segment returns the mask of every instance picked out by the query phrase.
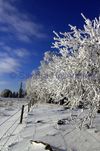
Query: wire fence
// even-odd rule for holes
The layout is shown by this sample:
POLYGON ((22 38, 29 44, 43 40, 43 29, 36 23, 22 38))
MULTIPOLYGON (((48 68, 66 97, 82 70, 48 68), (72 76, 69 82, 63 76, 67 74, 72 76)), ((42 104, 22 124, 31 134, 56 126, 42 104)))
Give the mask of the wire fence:
POLYGON ((0 124, 0 127, 4 124, 10 119, 16 115, 17 113, 21 111, 21 109, 20 109, 12 115, 0 124))
POLYGON ((1 151, 2 151, 2 150, 5 146, 13 134, 16 130, 18 128, 19 124, 17 124, 17 125, 10 135, 8 137, 4 144, 2 146, 1 151))
POLYGON ((30 102, 24 105, 22 105, 22 109, 20 109, 16 112, 13 114, 8 118, 0 124, 0 127, 3 126, 5 125, 3 124, 8 125, 8 121, 12 120, 14 118, 15 116, 15 118, 14 122, 10 125, 10 127, 6 130, 5 131, 1 137, 0 136, 0 141, 4 141, 3 145, 1 145, 2 147, 1 146, 0 151, 2 151, 4 147, 5 147, 9 140, 11 138, 18 127, 18 126, 22 124, 24 116, 24 114, 28 113, 30 110, 30 109, 34 104, 34 102, 30 101, 30 102), (18 117, 17 114, 19 113, 18 117), (6 141, 3 140, 6 139, 6 141), (17 116, 17 117, 16 118, 15 115, 16 116, 17 116))

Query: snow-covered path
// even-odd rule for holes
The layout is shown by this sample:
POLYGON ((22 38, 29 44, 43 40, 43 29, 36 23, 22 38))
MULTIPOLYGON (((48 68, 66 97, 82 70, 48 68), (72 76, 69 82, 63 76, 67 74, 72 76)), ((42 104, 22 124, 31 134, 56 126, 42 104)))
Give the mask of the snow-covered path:
POLYGON ((28 115, 26 125, 22 130, 18 136, 19 138, 18 140, 10 145, 8 149, 10 151, 34 151, 30 142, 30 140, 37 140, 45 142, 51 145, 55 151, 100 151, 100 115, 97 116, 95 120, 95 124, 96 128, 94 129, 84 129, 80 131, 77 124, 74 123, 76 122, 69 122, 70 120, 70 111, 68 110, 64 110, 63 107, 55 105, 45 104, 39 105, 41 104, 36 104, 28 115), (57 124, 58 120, 62 120, 62 118, 65 122, 65 125, 59 125, 57 124))

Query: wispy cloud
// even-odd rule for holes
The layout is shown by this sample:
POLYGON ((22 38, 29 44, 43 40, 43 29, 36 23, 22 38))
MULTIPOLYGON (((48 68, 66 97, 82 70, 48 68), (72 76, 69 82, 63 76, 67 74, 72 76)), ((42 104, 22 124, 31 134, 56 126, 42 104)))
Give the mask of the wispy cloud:
POLYGON ((14 48, 5 44, 4 42, 0 42, 0 50, 1 48, 0 53, 0 57, 6 56, 6 55, 18 57, 23 58, 24 57, 28 57, 30 55, 30 51, 24 48, 20 48, 16 47, 18 48, 14 48))
POLYGON ((43 31, 43 27, 42 25, 35 22, 28 18, 30 17, 26 14, 21 13, 14 5, 14 0, 0 0, 0 31, 10 33, 13 35, 14 35, 18 38, 17 39, 25 41, 29 41, 33 38, 35 37, 36 38, 42 38, 46 36, 43 31))
POLYGON ((2 42, 0 42, 0 74, 11 73, 20 74, 20 71, 23 66, 25 58, 26 59, 28 59, 29 56, 30 58, 31 53, 30 51, 24 48, 13 48, 10 46, 9 46, 2 42))
POLYGON ((17 56, 22 58, 25 57, 29 56, 30 55, 29 51, 23 48, 19 48, 21 49, 16 49, 14 52, 17 56))
POLYGON ((12 72, 16 73, 18 68, 20 67, 20 64, 19 64, 17 59, 9 57, 10 56, 5 56, 4 58, 0 58, 0 74, 8 73, 12 73, 12 72))

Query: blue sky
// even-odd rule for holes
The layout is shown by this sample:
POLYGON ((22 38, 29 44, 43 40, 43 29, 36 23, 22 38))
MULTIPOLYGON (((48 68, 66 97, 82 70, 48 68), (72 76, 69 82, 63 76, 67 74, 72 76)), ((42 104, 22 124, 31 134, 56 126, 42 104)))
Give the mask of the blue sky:
POLYGON ((44 52, 50 50, 52 51, 51 47, 53 40, 53 29, 57 32, 62 31, 60 32, 68 31, 69 29, 68 24, 76 25, 80 28, 81 28, 84 22, 81 16, 82 12, 87 18, 94 19, 95 17, 99 17, 100 11, 100 0, 27 0, 0 0, 0 91, 4 89, 4 88, 8 88, 12 90, 17 90, 21 81, 24 81, 31 75, 32 71, 37 69, 40 64, 40 62, 43 58, 43 56, 44 52))

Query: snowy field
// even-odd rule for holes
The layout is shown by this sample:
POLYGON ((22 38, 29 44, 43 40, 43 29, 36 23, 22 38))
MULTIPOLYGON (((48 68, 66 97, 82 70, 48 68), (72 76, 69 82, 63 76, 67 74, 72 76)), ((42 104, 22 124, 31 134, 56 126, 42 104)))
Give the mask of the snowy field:
POLYGON ((61 106, 57 105, 45 104, 37 104, 32 107, 30 112, 28 114, 27 111, 27 106, 25 109, 24 120, 22 126, 19 122, 20 111, 21 105, 27 103, 24 101, 18 101, 16 100, 15 102, 11 101, 4 101, 6 102, 2 104, 0 100, 0 123, 1 123, 7 119, 12 115, 15 113, 15 115, 5 123, 4 124, 0 126, 0 137, 3 139, 0 139, 0 147, 1 151, 42 151, 42 149, 37 147, 32 144, 31 145, 31 140, 36 141, 41 141, 50 144, 52 147, 53 151, 100 151, 100 114, 97 115, 95 119, 93 124, 94 128, 90 129, 84 128, 81 131, 79 128, 79 122, 77 118, 76 119, 77 115, 82 115, 81 110, 73 110, 72 115, 70 111, 71 110, 66 110, 61 106), (4 137, 2 137, 7 130, 14 122, 15 120, 16 122, 15 124, 4 137), (62 120, 64 124, 63 125, 59 125, 57 121, 62 120))

